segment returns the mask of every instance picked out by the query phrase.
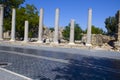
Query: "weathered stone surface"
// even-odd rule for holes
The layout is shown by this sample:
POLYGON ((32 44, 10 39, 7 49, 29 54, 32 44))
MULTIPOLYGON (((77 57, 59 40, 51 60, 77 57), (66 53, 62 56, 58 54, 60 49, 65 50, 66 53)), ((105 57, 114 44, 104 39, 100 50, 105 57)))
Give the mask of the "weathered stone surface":
POLYGON ((16 11, 13 7, 12 14, 12 22, 11 35, 11 40, 9 41, 15 41, 15 31, 16 19, 16 11))
MULTIPOLYGON (((91 40, 91 44, 94 46, 101 46, 106 43, 109 43, 111 41, 116 40, 114 39, 116 38, 105 35, 99 34, 92 34, 91 40)), ((84 34, 82 38, 82 42, 84 42, 85 44, 87 37, 86 39, 86 34, 84 34)))
POLYGON ((118 41, 114 42, 115 49, 116 48, 120 50, 120 9, 117 13, 117 18, 116 16, 117 20, 117 25, 118 23, 117 30, 118 28, 117 33, 117 40, 118 41))
POLYGON ((55 22, 55 28, 54 39, 54 43, 57 44, 58 44, 58 40, 59 28, 59 8, 56 9, 55 22))
POLYGON ((0 40, 3 40, 3 23, 4 11, 4 7, 1 3, 0 8, 0 40))
POLYGON ((91 7, 88 11, 88 24, 87 33, 87 37, 86 46, 91 46, 91 32, 92 20, 92 11, 91 7))
POLYGON ((71 20, 70 33, 70 40, 69 44, 72 45, 74 45, 74 27, 75 21, 73 20, 71 20))
POLYGON ((25 25, 24 36, 24 42, 28 42, 28 32, 29 22, 27 21, 25 21, 25 25))
POLYGON ((42 40, 43 36, 43 19, 44 11, 42 7, 40 10, 40 12, 39 25, 39 29, 38 38, 38 42, 41 43, 43 42, 43 38, 42 40))

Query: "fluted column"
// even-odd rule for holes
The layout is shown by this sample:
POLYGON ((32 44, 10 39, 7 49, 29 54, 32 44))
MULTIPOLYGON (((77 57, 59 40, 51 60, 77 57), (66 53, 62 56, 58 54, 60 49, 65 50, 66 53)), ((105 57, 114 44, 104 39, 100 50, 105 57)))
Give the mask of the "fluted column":
POLYGON ((87 35, 87 39, 86 46, 91 46, 91 33, 92 21, 92 11, 91 7, 88 11, 88 22, 87 35))
POLYGON ((25 21, 25 25, 24 32, 24 42, 28 42, 28 32, 29 22, 27 21, 25 21))
POLYGON ((12 12, 12 22, 11 35, 11 40, 9 41, 15 41, 15 31, 16 19, 16 11, 13 7, 12 12))
POLYGON ((4 11, 4 7, 1 3, 0 8, 0 40, 3 40, 3 23, 4 11))
POLYGON ((54 31, 55 29, 54 34, 54 43, 57 44, 58 44, 58 38, 59 26, 59 8, 56 9, 55 20, 55 26, 54 31))
POLYGON ((72 19, 70 23, 71 23, 70 30, 70 40, 69 44, 72 45, 74 44, 74 27, 75 21, 72 19))
POLYGON ((42 40, 43 32, 43 21, 44 11, 42 7, 40 10, 39 25, 39 29, 38 36, 38 41, 36 42, 43 43, 43 38, 42 40))

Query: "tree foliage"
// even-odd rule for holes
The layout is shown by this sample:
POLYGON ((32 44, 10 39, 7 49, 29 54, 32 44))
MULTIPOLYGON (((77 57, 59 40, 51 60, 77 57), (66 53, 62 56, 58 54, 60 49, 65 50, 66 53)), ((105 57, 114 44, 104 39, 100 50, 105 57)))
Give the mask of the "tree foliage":
POLYGON ((0 4, 4 4, 5 5, 4 12, 4 31, 8 31, 11 30, 11 26, 12 14, 12 8, 15 8, 16 10, 16 37, 17 37, 19 38, 24 36, 24 28, 25 20, 28 20, 29 22, 29 37, 31 37, 36 36, 36 35, 38 31, 38 27, 39 19, 38 12, 37 8, 33 5, 26 4, 26 6, 22 7, 21 4, 22 4, 26 1, 24 0, 0 0, 0 4))
MULTIPOLYGON (((82 33, 83 32, 79 25, 77 24, 75 24, 74 32, 75 31, 74 35, 75 37, 74 36, 75 40, 80 40, 82 36, 81 32, 82 33)), ((70 34, 70 23, 69 25, 64 28, 66 29, 64 29, 62 34, 63 34, 64 39, 69 40, 70 34)))
POLYGON ((33 37, 37 35, 38 29, 39 18, 37 9, 36 8, 34 5, 30 5, 28 4, 24 7, 22 7, 17 9, 17 13, 15 14, 17 14, 16 17, 16 27, 17 37, 23 37, 24 35, 24 25, 25 23, 24 24, 25 20, 28 20, 29 22, 29 37, 33 37))
POLYGON ((105 26, 107 30, 107 33, 111 35, 114 35, 116 31, 117 26, 117 22, 116 17, 112 16, 114 17, 109 17, 105 19, 105 26))
MULTIPOLYGON (((105 34, 105 31, 102 31, 104 30, 100 28, 93 25, 92 24, 91 33, 94 34, 105 34)), ((86 34, 87 33, 87 29, 83 32, 86 34)))
POLYGON ((24 0, 0 0, 0 4, 2 4, 6 7, 4 7, 5 9, 4 10, 5 14, 5 18, 10 16, 12 11, 11 9, 14 8, 19 8, 21 4, 22 4, 26 1, 24 0))
POLYGON ((0 0, 0 4, 3 4, 4 6, 4 31, 7 31, 11 29, 11 22, 12 12, 12 8, 19 8, 21 4, 22 4, 26 1, 24 0, 0 0))
POLYGON ((104 34, 104 32, 101 28, 95 27, 93 24, 92 29, 92 34, 104 34))

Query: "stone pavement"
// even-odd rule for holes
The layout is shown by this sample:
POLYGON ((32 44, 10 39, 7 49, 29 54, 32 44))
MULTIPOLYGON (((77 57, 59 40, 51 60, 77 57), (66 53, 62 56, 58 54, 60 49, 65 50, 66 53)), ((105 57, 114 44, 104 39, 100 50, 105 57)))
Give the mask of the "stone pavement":
MULTIPOLYGON (((103 51, 89 50, 78 49, 62 48, 55 48, 45 47, 25 46, 5 44, 1 44, 0 49, 0 62, 7 62, 12 64, 8 66, 5 66, 4 69, 6 69, 22 75, 33 79, 34 80, 120 80, 120 60, 120 56, 118 52, 103 51), (106 57, 107 55, 111 55, 112 56, 106 57), (103 54, 106 55, 106 56, 103 56, 103 54), (99 55, 101 55, 102 53, 102 56, 99 55), (114 55, 115 53, 115 56, 112 55, 114 55)), ((14 80, 15 78, 11 79, 9 80, 14 80)), ((2 77, 0 76, 0 79, 4 77, 2 77)), ((8 73, 3 72, 6 74, 8 73)), ((19 78, 17 79, 19 80, 19 78)), ((5 79, 1 79, 3 80, 5 79)))
POLYGON ((29 78, 19 74, 13 72, 6 69, 0 67, 0 80, 33 80, 29 78))

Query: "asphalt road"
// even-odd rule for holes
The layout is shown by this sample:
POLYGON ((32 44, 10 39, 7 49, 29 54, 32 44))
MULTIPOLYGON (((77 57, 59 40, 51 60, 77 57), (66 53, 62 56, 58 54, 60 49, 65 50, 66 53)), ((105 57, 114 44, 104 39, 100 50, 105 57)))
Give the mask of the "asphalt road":
MULTIPOLYGON (((21 75, 25 76, 34 80, 120 80, 120 59, 114 59, 106 58, 91 56, 84 55, 78 54, 70 54, 66 52, 50 51, 34 49, 25 48, 5 46, 0 46, 0 63, 8 63, 8 65, 0 65, 2 69, 5 69, 21 75)), ((2 79, 5 78, 2 74, 2 73, 6 75, 9 79, 8 80, 21 80, 16 78, 20 78, 15 76, 10 79, 8 76, 13 76, 4 71, 3 73, 1 69, 0 70, 0 80, 6 80, 8 79, 2 79)), ((88 51, 86 51, 82 53, 91 53, 88 51)), ((98 53, 97 51, 94 53, 98 53)))

